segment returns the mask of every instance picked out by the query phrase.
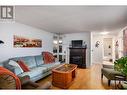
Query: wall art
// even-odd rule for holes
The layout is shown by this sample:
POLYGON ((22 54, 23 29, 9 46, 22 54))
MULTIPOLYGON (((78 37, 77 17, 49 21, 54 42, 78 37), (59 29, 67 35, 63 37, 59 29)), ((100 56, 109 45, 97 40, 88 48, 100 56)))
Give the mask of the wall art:
POLYGON ((24 37, 20 36, 14 35, 13 39, 14 38, 13 46, 16 48, 26 48, 24 47, 29 48, 34 48, 38 47, 38 48, 42 47, 42 40, 40 39, 36 39, 24 37))

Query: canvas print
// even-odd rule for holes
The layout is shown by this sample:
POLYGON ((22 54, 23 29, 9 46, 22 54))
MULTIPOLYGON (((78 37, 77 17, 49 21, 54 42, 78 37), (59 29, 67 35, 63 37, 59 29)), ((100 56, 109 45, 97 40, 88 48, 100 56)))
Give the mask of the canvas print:
POLYGON ((40 39, 36 39, 28 38, 20 36, 14 35, 14 47, 17 48, 31 47, 34 47, 32 48, 37 47, 42 47, 42 40, 40 39))
POLYGON ((126 28, 123 32, 123 44, 124 56, 127 56, 127 30, 126 28))

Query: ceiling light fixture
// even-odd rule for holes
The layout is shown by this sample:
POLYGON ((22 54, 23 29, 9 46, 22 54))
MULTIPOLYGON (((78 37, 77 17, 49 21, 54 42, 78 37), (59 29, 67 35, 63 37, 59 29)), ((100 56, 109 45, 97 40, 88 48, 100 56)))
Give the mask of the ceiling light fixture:
POLYGON ((104 35, 109 34, 109 32, 101 32, 100 34, 104 35))

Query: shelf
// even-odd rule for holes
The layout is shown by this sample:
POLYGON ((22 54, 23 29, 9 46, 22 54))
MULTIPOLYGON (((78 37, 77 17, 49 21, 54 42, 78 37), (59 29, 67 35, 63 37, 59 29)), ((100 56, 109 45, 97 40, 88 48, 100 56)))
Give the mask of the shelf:
POLYGON ((53 55, 56 56, 57 59, 61 61, 64 59, 65 59, 65 53, 61 53, 63 52, 63 46, 62 39, 62 35, 58 34, 56 34, 55 36, 54 34, 53 41, 54 42, 55 42, 53 46, 53 55))
POLYGON ((53 53, 53 55, 58 55, 56 54, 61 55, 67 55, 64 53, 58 53, 60 54, 56 53, 53 53))

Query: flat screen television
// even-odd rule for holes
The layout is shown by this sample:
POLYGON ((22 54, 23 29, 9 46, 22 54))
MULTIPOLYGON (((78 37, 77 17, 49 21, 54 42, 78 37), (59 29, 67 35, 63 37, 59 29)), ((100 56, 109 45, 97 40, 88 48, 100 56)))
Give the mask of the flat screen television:
POLYGON ((75 48, 82 47, 83 45, 83 40, 72 40, 72 47, 75 48))

